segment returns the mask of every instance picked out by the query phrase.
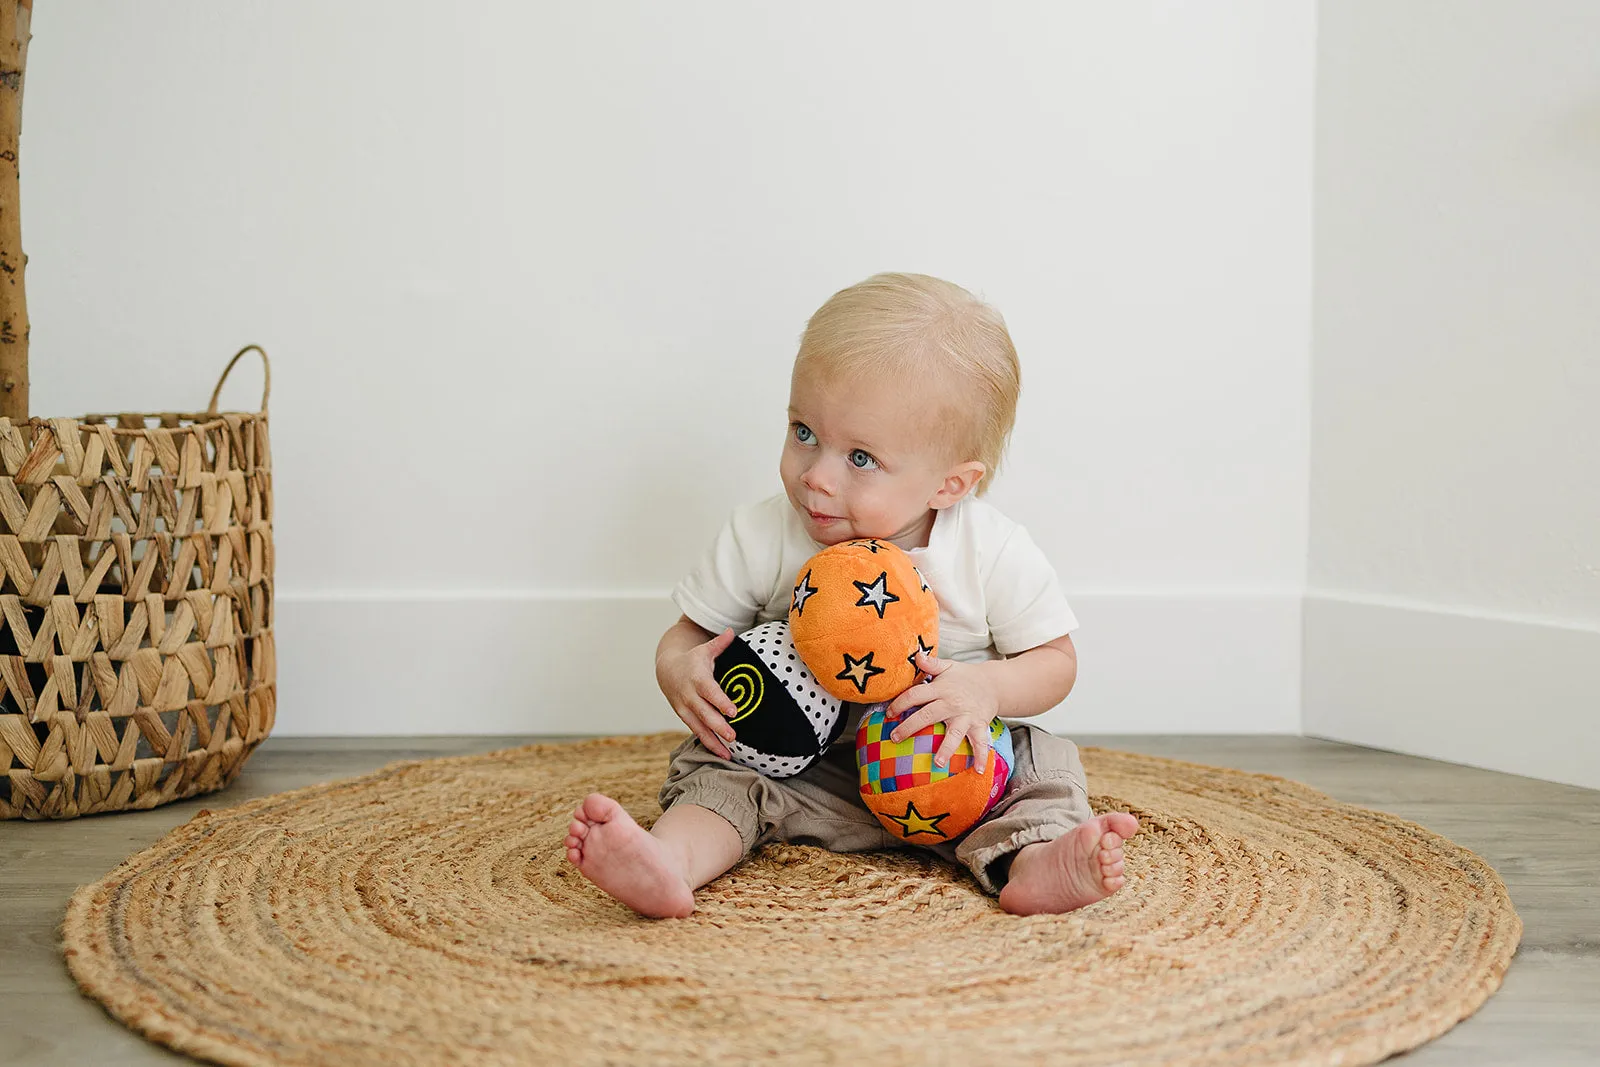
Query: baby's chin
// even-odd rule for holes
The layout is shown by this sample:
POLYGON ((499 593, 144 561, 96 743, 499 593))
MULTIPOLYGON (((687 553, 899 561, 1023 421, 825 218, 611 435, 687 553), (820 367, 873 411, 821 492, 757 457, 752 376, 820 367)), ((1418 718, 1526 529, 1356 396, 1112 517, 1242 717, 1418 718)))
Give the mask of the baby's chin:
POLYGON ((802 521, 812 539, 827 548, 850 541, 875 539, 885 541, 893 540, 890 534, 864 532, 851 527, 847 521, 838 520, 830 524, 820 524, 803 515, 802 521))
POLYGON ((806 521, 804 524, 812 540, 826 547, 830 547, 850 540, 857 539, 857 535, 848 529, 847 525, 841 522, 830 524, 819 524, 813 521, 806 521))

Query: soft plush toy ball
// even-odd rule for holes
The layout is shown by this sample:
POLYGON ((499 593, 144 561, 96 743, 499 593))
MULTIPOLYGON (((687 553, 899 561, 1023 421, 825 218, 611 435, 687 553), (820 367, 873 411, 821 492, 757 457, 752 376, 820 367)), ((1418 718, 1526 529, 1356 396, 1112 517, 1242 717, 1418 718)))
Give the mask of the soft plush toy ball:
POLYGON ((938 635, 938 607, 934 595, 908 555, 890 542, 870 539, 842 542, 818 553, 800 570, 792 595, 788 621, 796 648, 819 682, 833 696, 843 701, 873 703, 890 701, 918 680, 914 657, 919 649, 935 655, 938 635))
POLYGON ((737 735, 729 747, 733 760, 774 778, 790 777, 803 771, 841 734, 845 724, 841 703, 820 687, 795 650, 787 625, 780 620, 760 625, 735 638, 715 661, 713 676, 738 709, 729 721, 737 735))
POLYGON ((1010 732, 998 717, 990 723, 990 754, 984 767, 975 767, 970 742, 964 739, 946 768, 938 768, 932 760, 945 735, 944 723, 936 723, 897 743, 888 738, 900 718, 888 719, 886 706, 865 710, 858 727, 856 745, 862 799, 888 831, 909 842, 931 844, 957 837, 977 823, 1003 795, 1014 761, 1010 732))

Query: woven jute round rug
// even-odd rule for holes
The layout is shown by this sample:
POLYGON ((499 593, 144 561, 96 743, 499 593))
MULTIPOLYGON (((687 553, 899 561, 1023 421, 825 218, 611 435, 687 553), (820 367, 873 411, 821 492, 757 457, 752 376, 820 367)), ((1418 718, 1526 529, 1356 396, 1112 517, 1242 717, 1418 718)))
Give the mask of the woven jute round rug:
POLYGON ((146 1037, 200 1057, 232 1064, 703 1064, 794 1063, 1365 1064, 1424 1042, 1470 1014, 1498 987, 1522 932, 1501 881, 1479 857, 1410 822, 1335 801, 1293 781, 1114 751, 1083 749, 1095 810, 1130 809, 1144 825, 1126 847, 1127 887, 1107 900, 1069 915, 1014 918, 978 890, 968 874, 922 852, 837 854, 795 845, 770 846, 699 892, 697 913, 684 920, 645 921, 597 891, 565 861, 562 844, 571 809, 591 789, 611 793, 648 824, 675 734, 516 749, 478 756, 393 765, 373 774, 203 813, 73 897, 63 927, 68 966, 84 991, 146 1037))

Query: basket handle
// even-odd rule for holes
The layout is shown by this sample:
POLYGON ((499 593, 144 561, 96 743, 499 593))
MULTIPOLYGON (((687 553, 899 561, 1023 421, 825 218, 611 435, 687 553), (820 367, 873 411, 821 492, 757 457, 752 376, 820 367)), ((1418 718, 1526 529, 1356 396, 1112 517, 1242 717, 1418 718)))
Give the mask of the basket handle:
POLYGON ((258 345, 252 344, 244 347, 231 359, 218 381, 209 403, 207 414, 216 414, 221 391, 233 367, 246 353, 254 351, 260 354, 264 368, 264 379, 261 411, 267 411, 271 382, 271 367, 267 353, 258 345))

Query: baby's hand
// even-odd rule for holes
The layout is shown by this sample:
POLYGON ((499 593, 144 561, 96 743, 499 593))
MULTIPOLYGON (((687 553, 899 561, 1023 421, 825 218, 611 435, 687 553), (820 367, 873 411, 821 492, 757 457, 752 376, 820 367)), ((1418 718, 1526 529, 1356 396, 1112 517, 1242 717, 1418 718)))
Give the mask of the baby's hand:
POLYGON ((676 653, 667 653, 658 658, 656 668, 658 684, 675 712, 708 749, 723 759, 732 758, 727 743, 735 739, 735 730, 726 720, 737 714, 737 709, 714 679, 714 664, 717 656, 731 644, 735 636, 731 627, 709 641, 676 653))
POLYGON ((930 677, 926 682, 910 687, 890 704, 885 713, 887 718, 894 719, 912 708, 921 707, 895 725, 889 737, 898 742, 932 724, 943 722, 947 730, 934 757, 935 764, 945 768, 964 738, 970 742, 975 764, 979 769, 987 765, 991 723, 998 711, 998 699, 981 666, 933 658, 919 651, 915 666, 930 677))

